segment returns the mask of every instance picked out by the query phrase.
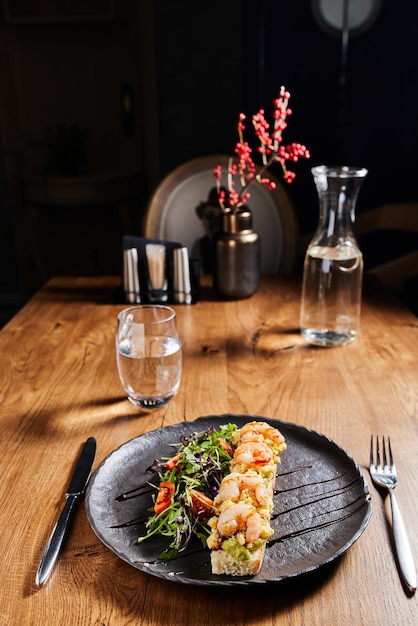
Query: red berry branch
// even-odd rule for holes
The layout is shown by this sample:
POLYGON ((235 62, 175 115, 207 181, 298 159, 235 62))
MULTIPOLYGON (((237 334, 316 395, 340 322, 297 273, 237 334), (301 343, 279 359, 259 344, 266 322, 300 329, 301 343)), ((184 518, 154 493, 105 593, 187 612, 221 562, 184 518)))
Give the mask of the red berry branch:
POLYGON ((228 163, 226 186, 226 190, 222 188, 222 168, 219 164, 214 170, 219 201, 222 211, 227 212, 235 212, 250 198, 249 187, 254 181, 262 185, 270 191, 276 188, 276 183, 266 176, 266 172, 274 162, 278 162, 282 168, 284 180, 290 184, 297 174, 287 168, 286 162, 296 163, 301 158, 309 158, 310 154, 306 146, 299 143, 292 143, 286 146, 282 146, 282 134, 287 126, 286 117, 292 113, 288 105, 290 94, 285 88, 281 87, 279 97, 274 100, 273 123, 272 129, 266 120, 263 108, 251 118, 255 132, 260 144, 257 151, 261 154, 262 165, 258 171, 251 155, 253 150, 244 139, 245 122, 246 116, 240 112, 237 127, 239 139, 235 147, 235 153, 237 157, 237 163, 231 158, 228 163), (238 175, 240 186, 240 191, 236 191, 235 184, 238 175))

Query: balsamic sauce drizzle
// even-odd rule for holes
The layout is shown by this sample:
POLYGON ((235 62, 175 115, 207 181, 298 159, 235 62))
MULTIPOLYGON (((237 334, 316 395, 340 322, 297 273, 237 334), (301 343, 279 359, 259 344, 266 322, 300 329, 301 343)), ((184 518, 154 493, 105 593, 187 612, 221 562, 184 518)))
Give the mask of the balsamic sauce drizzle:
MULTIPOLYGON (((285 509, 272 515, 272 519, 275 519, 281 515, 310 505, 348 493, 352 488, 360 479, 360 477, 356 477, 355 479, 344 485, 319 494, 317 498, 310 499, 288 509, 285 509)), ((299 486, 288 490, 275 490, 274 494, 276 495, 297 489, 302 489, 308 486, 320 484, 324 484, 333 480, 336 480, 341 477, 335 477, 335 478, 299 486)), ((326 512, 330 514, 330 511, 326 512)))
MULTIPOLYGON (((288 532, 272 538, 267 542, 266 549, 272 548, 276 544, 313 532, 322 530, 333 525, 338 524, 356 515, 367 503, 370 499, 370 495, 366 493, 359 495, 349 502, 345 501, 331 510, 315 512, 313 516, 306 519, 289 519, 286 523, 286 527, 290 524, 294 526, 299 526, 288 532), (317 518, 338 514, 334 518, 303 526, 304 522, 312 522, 312 518, 317 518)), ((307 494, 304 499, 298 497, 298 503, 280 511, 274 512, 271 517, 272 521, 276 520, 281 516, 333 498, 337 498, 345 494, 349 494, 353 487, 362 480, 361 475, 357 474, 353 479, 332 487, 321 493, 307 494)), ((275 499, 274 505, 281 504, 285 501, 282 496, 293 491, 302 490, 321 485, 329 485, 333 482, 343 479, 354 470, 348 468, 346 472, 321 480, 297 484, 287 488, 274 490, 274 496, 281 496, 275 499)), ((145 482, 137 487, 117 496, 114 500, 121 502, 137 497, 146 496, 155 488, 151 482, 145 482)), ((207 553, 206 549, 201 547, 193 550, 189 549, 166 561, 157 558, 149 561, 139 559, 134 562, 143 565, 158 565, 189 557, 196 553, 207 553)), ((146 522, 149 517, 146 513, 134 519, 114 526, 110 528, 124 528, 146 522)), ((307 465, 285 472, 278 472, 275 477, 283 477, 313 469, 314 465, 307 465)), ((189 571, 207 566, 210 560, 194 568, 186 567, 189 571)), ((184 572, 173 572, 173 574, 184 574, 184 572)))
MULTIPOLYGON (((295 485, 286 489, 276 490, 274 491, 275 495, 292 491, 311 486, 323 484, 337 480, 344 477, 346 474, 350 473, 350 470, 346 470, 348 471, 336 476, 318 481, 314 481, 300 485, 295 485)), ((301 470, 296 470, 292 473, 294 473, 301 470)), ((275 476, 282 476, 280 473, 275 476)), ((356 480, 360 477, 357 476, 356 480)))
MULTIPOLYGON (((344 521, 355 515, 366 505, 367 498, 360 496, 353 501, 335 510, 342 510, 349 507, 358 502, 361 503, 353 510, 332 520, 327 520, 323 522, 306 527, 300 528, 269 540, 266 545, 267 550, 273 548, 276 544, 313 532, 321 530, 333 525, 344 521)), ((207 549, 199 548, 194 550, 187 550, 187 553, 178 555, 165 562, 160 559, 149 560, 149 561, 139 559, 134 561, 136 564, 147 565, 160 565, 163 563, 172 563, 172 561, 179 560, 201 553, 207 553, 207 549)), ((192 568, 189 561, 186 569, 189 573, 209 566, 210 560, 209 558, 204 562, 192 568)), ((169 571, 169 575, 185 575, 186 571, 169 571)), ((325 515, 325 512, 320 515, 325 515)))
POLYGON ((328 520, 321 523, 303 528, 284 534, 279 537, 269 540, 267 544, 267 548, 271 547, 277 543, 282 542, 285 540, 294 538, 301 535, 323 529, 330 526, 344 521, 357 514, 367 503, 368 499, 363 497, 358 497, 357 499, 341 508, 335 510, 341 510, 350 507, 358 501, 361 501, 358 507, 344 515, 338 517, 332 520, 328 520))
POLYGON ((110 528, 124 528, 146 522, 149 516, 147 515, 143 515, 136 518, 126 522, 119 524, 110 526, 110 528))
MULTIPOLYGON (((141 496, 143 496, 155 491, 156 487, 157 486, 150 482, 145 482, 138 486, 119 495, 115 497, 115 501, 121 502, 141 496)), ((143 514, 143 515, 128 521, 118 524, 110 526, 110 528, 124 528, 136 525, 141 523, 145 523, 149 517, 148 514, 143 514)))
POLYGON ((276 477, 290 475, 301 471, 313 469, 313 465, 308 465, 306 466, 302 466, 298 468, 293 469, 286 472, 278 472, 276 473, 276 477))
POLYGON ((151 483, 146 482, 133 489, 119 495, 114 499, 119 502, 131 499, 151 492, 155 489, 151 483))

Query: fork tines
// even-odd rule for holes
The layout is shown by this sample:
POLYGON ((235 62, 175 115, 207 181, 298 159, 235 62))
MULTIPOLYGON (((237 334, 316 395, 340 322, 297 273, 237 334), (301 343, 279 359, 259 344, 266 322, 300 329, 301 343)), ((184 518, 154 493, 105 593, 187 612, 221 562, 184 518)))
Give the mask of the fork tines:
MULTIPOLYGON (((385 438, 383 435, 382 439, 383 459, 383 467, 386 469, 390 469, 394 473, 396 471, 391 447, 390 436, 387 437, 387 442, 388 456, 387 454, 385 442, 385 438), (388 457, 389 459, 389 466, 388 463, 388 457)), ((379 442, 379 438, 376 436, 376 463, 374 463, 373 446, 373 435, 371 436, 370 451, 370 466, 376 467, 376 469, 381 470, 382 468, 380 450, 379 442)))

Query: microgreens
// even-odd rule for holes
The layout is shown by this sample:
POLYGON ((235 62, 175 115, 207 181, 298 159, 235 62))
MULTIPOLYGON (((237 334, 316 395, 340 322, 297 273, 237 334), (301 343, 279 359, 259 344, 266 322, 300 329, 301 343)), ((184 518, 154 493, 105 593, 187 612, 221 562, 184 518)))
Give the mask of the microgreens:
MULTIPOLYGON (((160 485, 167 482, 175 484, 175 492, 165 509, 156 515, 154 507, 149 509, 150 515, 145 524, 146 533, 138 539, 139 543, 155 535, 160 535, 170 538, 169 544, 159 557, 163 559, 174 558, 186 548, 193 536, 197 536, 205 548, 206 540, 210 533, 210 529, 207 523, 207 515, 202 514, 202 502, 195 503, 196 493, 203 499, 203 507, 209 507, 209 515, 211 515, 211 508, 210 504, 217 493, 223 476, 229 472, 229 466, 233 453, 232 447, 229 451, 227 446, 232 446, 232 435, 237 427, 233 424, 225 424, 215 431, 214 427, 199 433, 195 433, 183 438, 178 446, 175 457, 155 460, 150 469, 158 475, 160 485)), ((153 485, 157 491, 159 486, 153 485)), ((155 504, 156 493, 153 498, 155 504)))

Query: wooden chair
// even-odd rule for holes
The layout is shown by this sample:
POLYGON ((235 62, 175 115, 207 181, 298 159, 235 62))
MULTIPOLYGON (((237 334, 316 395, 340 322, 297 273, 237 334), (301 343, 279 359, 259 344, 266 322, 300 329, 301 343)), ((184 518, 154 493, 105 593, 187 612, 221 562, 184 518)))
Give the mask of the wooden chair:
MULTIPOLYGON (((376 275, 382 283, 388 287, 400 284, 409 279, 418 276, 418 203, 400 203, 383 205, 369 211, 359 214, 356 219, 355 229, 361 244, 364 237, 364 245, 365 260, 367 261, 366 235, 386 233, 385 241, 375 239, 375 246, 388 246, 388 260, 378 261, 377 265, 365 266, 367 272, 376 275), (399 248, 395 259, 390 257, 391 236, 393 247, 399 248), (401 241, 403 235, 405 242, 401 241)), ((369 239, 369 245, 373 246, 373 240, 369 239)))
MULTIPOLYGON (((145 237, 177 241, 187 246, 192 258, 199 258, 201 245, 210 236, 210 213, 216 211, 216 194, 213 170, 219 163, 225 171, 230 157, 226 155, 212 155, 191 160, 179 166, 164 179, 156 190, 146 210, 143 232, 145 237)), ((253 228, 259 233, 261 241, 261 272, 265 274, 290 274, 294 269, 298 231, 295 211, 288 195, 280 181, 274 179, 277 185, 275 190, 271 192, 255 182, 250 189, 251 197, 248 204, 253 214, 253 228)), ((275 178, 269 174, 270 179, 275 178)))

